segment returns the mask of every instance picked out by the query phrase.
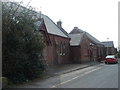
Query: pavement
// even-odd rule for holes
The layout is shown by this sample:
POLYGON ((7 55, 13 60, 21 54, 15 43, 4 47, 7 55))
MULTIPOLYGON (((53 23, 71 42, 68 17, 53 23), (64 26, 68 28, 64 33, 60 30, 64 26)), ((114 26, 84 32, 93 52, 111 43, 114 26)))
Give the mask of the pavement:
POLYGON ((91 61, 89 62, 88 62, 80 64, 68 64, 56 65, 48 67, 47 72, 46 70, 45 74, 51 76, 55 76, 67 73, 78 70, 91 66, 96 65, 104 62, 91 61))
MULTIPOLYGON (((59 65, 49 66, 42 76, 41 78, 38 78, 34 80, 31 80, 22 84, 19 84, 24 86, 24 84, 27 84, 32 83, 32 84, 39 81, 39 82, 47 79, 48 78, 61 75, 67 73, 78 70, 89 67, 90 66, 97 65, 101 63, 102 63, 104 62, 90 61, 92 62, 88 62, 80 64, 63 64, 59 65)), ((18 84, 14 85, 9 87, 15 87, 20 85, 18 84)))

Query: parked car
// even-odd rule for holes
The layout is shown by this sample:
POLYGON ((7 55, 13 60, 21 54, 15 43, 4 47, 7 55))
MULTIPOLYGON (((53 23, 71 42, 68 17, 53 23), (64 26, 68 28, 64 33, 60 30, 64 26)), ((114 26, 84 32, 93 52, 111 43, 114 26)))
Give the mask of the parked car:
POLYGON ((116 57, 114 56, 116 55, 107 55, 104 60, 105 64, 112 63, 118 63, 118 61, 116 57))

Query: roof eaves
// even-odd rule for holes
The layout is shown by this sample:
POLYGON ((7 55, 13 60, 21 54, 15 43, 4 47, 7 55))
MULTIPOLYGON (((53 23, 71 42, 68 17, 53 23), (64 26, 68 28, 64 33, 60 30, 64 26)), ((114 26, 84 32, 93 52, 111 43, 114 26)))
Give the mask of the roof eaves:
POLYGON ((91 35, 87 32, 86 31, 86 35, 93 43, 98 44, 102 44, 103 45, 101 42, 91 35))
POLYGON ((78 47, 82 45, 80 45, 69 45, 72 47, 78 47))
POLYGON ((59 27, 56 25, 68 38, 70 38, 67 32, 61 27, 59 27))

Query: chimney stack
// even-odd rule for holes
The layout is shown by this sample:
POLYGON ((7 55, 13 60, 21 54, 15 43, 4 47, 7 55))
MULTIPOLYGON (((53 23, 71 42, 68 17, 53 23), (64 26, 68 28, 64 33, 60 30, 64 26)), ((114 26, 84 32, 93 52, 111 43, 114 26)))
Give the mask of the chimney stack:
POLYGON ((60 28, 62 28, 62 22, 60 20, 57 22, 57 26, 60 28))

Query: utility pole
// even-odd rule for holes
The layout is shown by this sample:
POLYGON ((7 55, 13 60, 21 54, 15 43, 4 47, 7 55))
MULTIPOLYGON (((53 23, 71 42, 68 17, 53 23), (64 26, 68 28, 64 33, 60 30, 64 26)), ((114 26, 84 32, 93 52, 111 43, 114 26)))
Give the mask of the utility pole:
POLYGON ((109 43, 108 45, 108 39, 110 38, 107 38, 107 56, 108 54, 108 47, 109 43))

